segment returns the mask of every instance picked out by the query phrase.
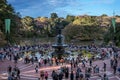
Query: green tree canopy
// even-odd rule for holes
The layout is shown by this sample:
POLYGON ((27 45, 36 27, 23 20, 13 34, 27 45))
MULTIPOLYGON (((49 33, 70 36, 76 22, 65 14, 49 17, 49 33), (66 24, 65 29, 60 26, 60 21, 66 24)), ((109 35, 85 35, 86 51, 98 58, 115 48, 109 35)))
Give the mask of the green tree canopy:
MULTIPOLYGON (((15 13, 14 7, 13 9, 12 5, 7 3, 7 0, 0 0, 0 29, 2 34, 6 36, 8 34, 5 34, 5 19, 11 19, 11 23, 10 27, 13 27, 10 29, 9 42, 14 42, 15 38, 15 36, 19 35, 19 29, 21 25, 18 23, 22 23, 20 21, 20 15, 19 17, 16 11, 15 13)), ((5 38, 6 40, 6 37, 5 38)))
POLYGON ((73 22, 75 18, 75 16, 69 15, 66 16, 66 21, 71 22, 73 22))
POLYGON ((23 30, 28 31, 29 31, 33 30, 34 24, 34 18, 30 17, 31 16, 27 16, 23 18, 22 17, 22 21, 21 19, 23 26, 23 30))
POLYGON ((51 13, 51 18, 58 18, 58 17, 57 13, 51 13))
POLYGON ((108 44, 111 42, 113 42, 116 46, 120 46, 120 34, 119 36, 120 32, 120 23, 116 23, 116 32, 114 34, 114 29, 112 25, 110 26, 107 32, 104 37, 104 41, 108 44))
POLYGON ((104 29, 97 26, 92 26, 94 25, 90 26, 92 25, 79 25, 69 24, 69 25, 65 27, 64 33, 67 39, 70 40, 74 39, 83 40, 96 40, 94 39, 99 40, 103 39, 104 31, 104 29))

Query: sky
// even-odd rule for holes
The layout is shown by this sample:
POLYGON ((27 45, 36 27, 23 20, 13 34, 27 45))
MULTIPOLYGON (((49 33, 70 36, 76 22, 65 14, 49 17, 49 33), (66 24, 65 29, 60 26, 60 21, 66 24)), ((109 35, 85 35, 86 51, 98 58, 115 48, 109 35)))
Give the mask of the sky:
POLYGON ((87 14, 88 15, 92 15, 99 16, 103 14, 107 14, 108 16, 112 16, 114 11, 116 15, 120 15, 120 0, 7 0, 10 5, 11 3, 14 8, 16 12, 21 12, 19 13, 23 16, 21 17, 30 16, 35 18, 38 17, 50 17, 50 14, 53 13, 57 13, 59 17, 66 17, 68 15, 83 15, 87 14))

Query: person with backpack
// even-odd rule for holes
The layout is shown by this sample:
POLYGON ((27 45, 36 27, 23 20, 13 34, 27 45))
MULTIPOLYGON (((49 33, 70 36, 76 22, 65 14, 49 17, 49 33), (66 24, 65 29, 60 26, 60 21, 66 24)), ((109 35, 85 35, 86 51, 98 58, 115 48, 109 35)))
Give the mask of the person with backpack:
POLYGON ((52 74, 53 75, 51 75, 53 80, 58 80, 58 75, 53 69, 52 74))
POLYGON ((58 74, 59 80, 62 80, 64 75, 62 71, 60 71, 59 76, 58 74))

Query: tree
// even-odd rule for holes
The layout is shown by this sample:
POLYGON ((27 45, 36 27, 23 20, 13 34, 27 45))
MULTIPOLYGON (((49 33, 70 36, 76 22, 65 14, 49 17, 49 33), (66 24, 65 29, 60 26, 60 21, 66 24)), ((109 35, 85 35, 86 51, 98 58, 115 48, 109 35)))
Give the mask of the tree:
POLYGON ((51 13, 51 18, 53 19, 58 18, 58 17, 57 13, 51 13))
MULTIPOLYGON (((17 20, 21 18, 16 14, 16 12, 14 10, 14 9, 11 4, 9 4, 8 5, 7 0, 0 0, 0 27, 1 33, 4 33, 2 34, 6 36, 7 34, 5 32, 5 25, 4 20, 7 19, 11 19, 11 27, 10 25, 11 28, 9 36, 10 39, 9 40, 10 43, 13 43, 15 39, 15 36, 18 35, 19 35, 18 32, 20 26, 17 24, 20 23, 20 20, 17 20)), ((6 38, 5 37, 5 39, 6 39, 6 38)))
POLYGON ((83 16, 75 18, 75 21, 74 19, 73 24, 78 25, 92 25, 96 26, 94 25, 98 26, 98 22, 96 16, 83 16))
POLYGON ((102 17, 109 16, 107 14, 103 14, 101 15, 102 17))
POLYGON ((116 46, 120 46, 120 34, 119 36, 120 32, 120 23, 116 23, 116 32, 114 33, 113 29, 114 31, 112 24, 109 28, 108 31, 104 37, 104 40, 106 44, 110 44, 108 43, 113 42, 116 46))
MULTIPOLYGON (((39 17, 35 19, 35 28, 36 32, 41 32, 39 34, 41 35, 39 36, 47 36, 48 37, 50 33, 50 23, 48 18, 46 17, 39 17)), ((37 34, 38 34, 38 33, 37 33, 37 34)))
POLYGON ((28 31, 29 31, 33 30, 34 24, 34 19, 32 17, 28 16, 25 17, 21 19, 23 20, 21 20, 23 25, 23 30, 28 31))
POLYGON ((99 40, 103 39, 104 31, 104 29, 100 27, 91 25, 79 25, 69 24, 69 25, 65 27, 64 33, 68 41, 69 40, 73 40, 71 39, 77 40, 75 39, 80 40, 96 40, 94 39, 99 40))
POLYGON ((29 16, 25 16, 25 17, 21 19, 22 23, 22 29, 21 29, 26 35, 24 36, 29 37, 33 35, 34 25, 34 18, 33 18, 29 16))
POLYGON ((59 19, 56 13, 51 13, 51 18, 49 20, 51 29, 50 32, 50 36, 56 36, 57 34, 57 33, 56 29, 59 24, 61 21, 60 17, 59 19))
POLYGON ((75 16, 69 15, 66 16, 66 21, 70 22, 69 23, 74 21, 75 20, 75 16))

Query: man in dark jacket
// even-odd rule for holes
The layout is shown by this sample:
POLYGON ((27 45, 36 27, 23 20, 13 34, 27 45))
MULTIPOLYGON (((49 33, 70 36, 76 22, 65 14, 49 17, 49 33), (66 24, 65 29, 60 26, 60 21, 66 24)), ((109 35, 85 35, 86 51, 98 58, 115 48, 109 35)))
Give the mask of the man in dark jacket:
POLYGON ((58 76, 59 76, 59 80, 62 80, 64 75, 62 71, 61 71, 58 76))
POLYGON ((74 75, 73 71, 71 71, 70 76, 70 80, 74 80, 74 75))

